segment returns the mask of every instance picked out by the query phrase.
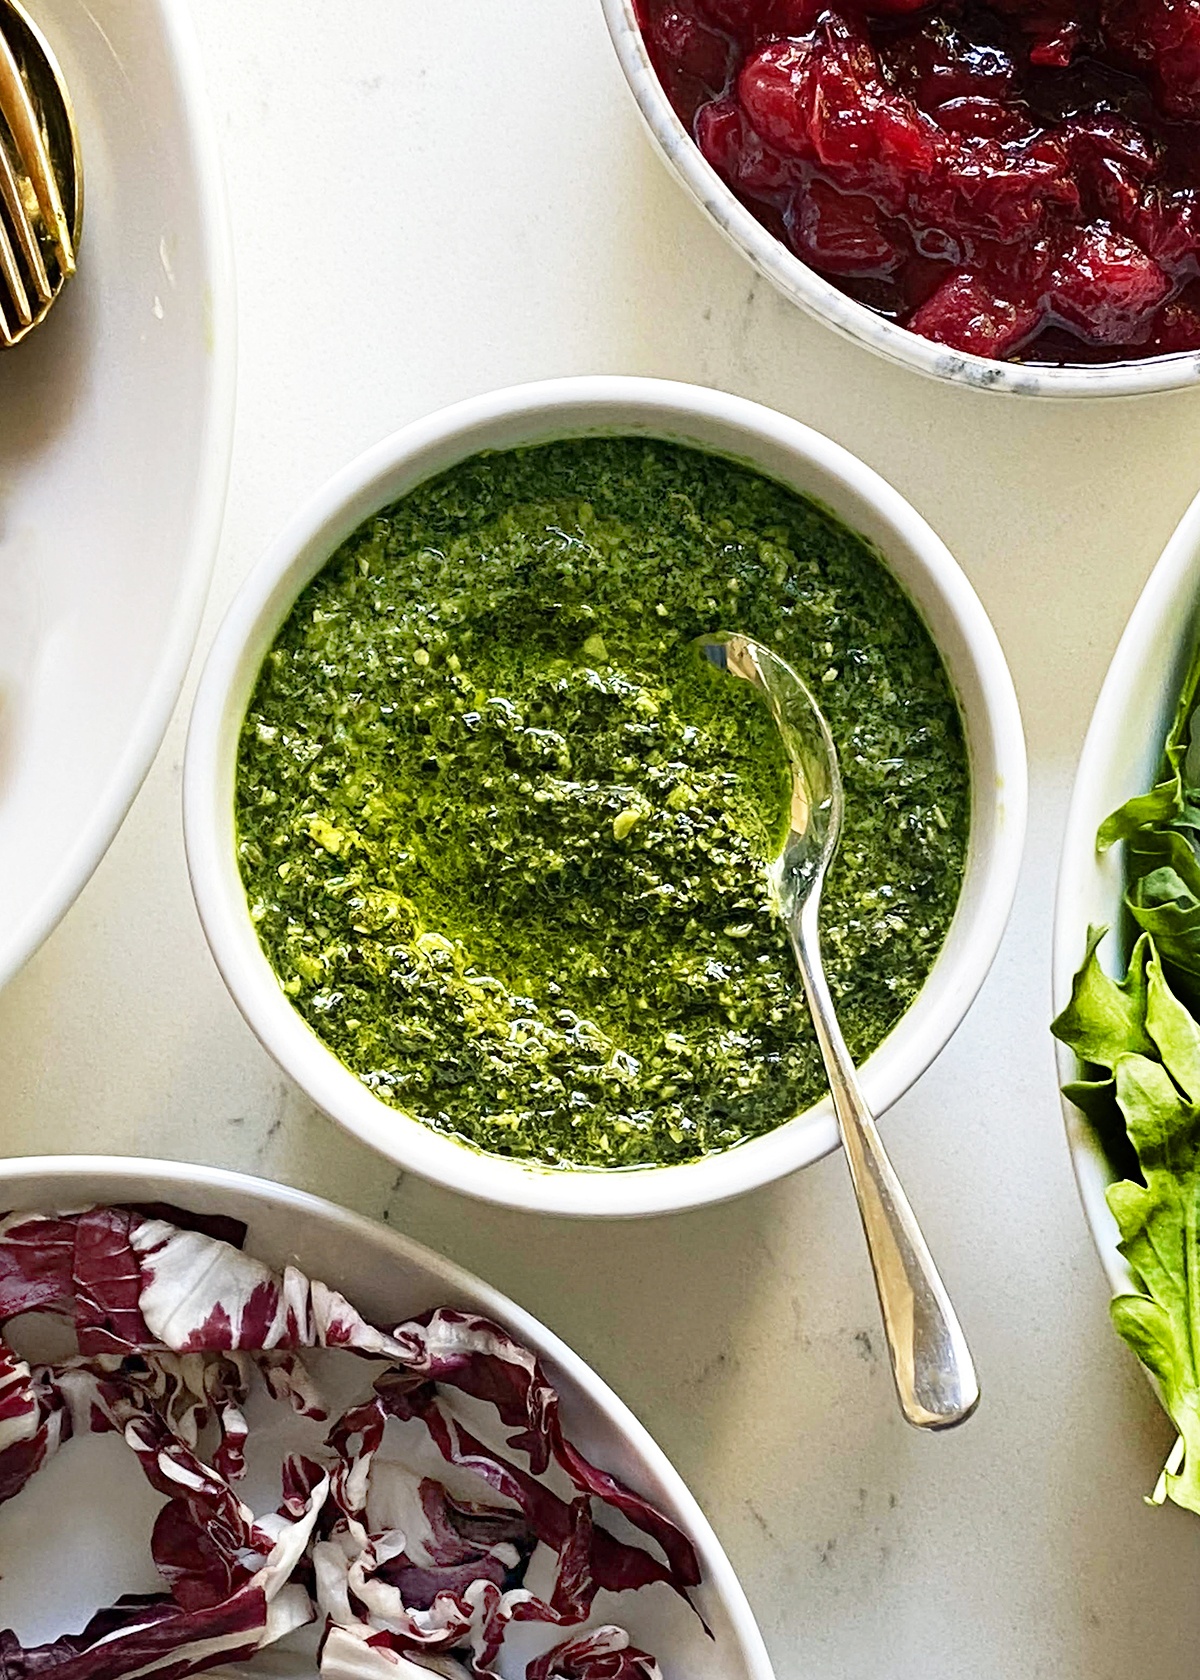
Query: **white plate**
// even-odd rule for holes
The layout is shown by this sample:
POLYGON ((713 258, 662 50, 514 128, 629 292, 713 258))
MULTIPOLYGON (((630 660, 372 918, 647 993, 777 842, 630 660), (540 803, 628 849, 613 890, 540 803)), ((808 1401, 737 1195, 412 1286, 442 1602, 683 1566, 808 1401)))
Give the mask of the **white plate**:
MULTIPOLYGON (((1114 655, 1093 714, 1078 767, 1064 837, 1058 882, 1053 951, 1054 1008, 1057 1013, 1069 999, 1072 979, 1082 960, 1089 924, 1119 927, 1123 889, 1122 847, 1101 856, 1094 845, 1099 824, 1131 796, 1147 791, 1153 782, 1195 636, 1200 595, 1200 500, 1198 496, 1181 520, 1145 586, 1114 655)), ((1064 1098, 1062 1105, 1077 1183, 1091 1229, 1114 1291, 1130 1287, 1130 1270, 1117 1250, 1118 1232, 1104 1196, 1114 1174, 1085 1116, 1064 1098)), ((1105 941, 1101 953, 1111 973, 1123 972, 1124 955, 1113 932, 1105 941)), ((1057 1047, 1060 1082, 1078 1077, 1075 1055, 1061 1044, 1057 1047)))
POLYGON ((78 113, 86 199, 79 272, 36 334, 0 359, 0 985, 30 956, 76 897, 115 833, 162 738, 195 639, 219 533, 231 441, 234 385, 234 295, 221 177, 185 0, 40 0, 37 17, 59 58, 78 113))
MULTIPOLYGON (((542 1358, 562 1397, 562 1416, 569 1435, 587 1455, 649 1498, 687 1533, 699 1554, 703 1579, 695 1600, 716 1638, 710 1642, 695 1618, 665 1586, 599 1599, 596 1609, 627 1627, 636 1643, 656 1654, 667 1680, 704 1675, 706 1680, 772 1680, 771 1666, 744 1594, 704 1515, 660 1449, 608 1386, 555 1336, 504 1296, 435 1253, 377 1224, 296 1190, 220 1169, 164 1162, 69 1156, 8 1161, 0 1174, 0 1210, 79 1208, 93 1203, 165 1201, 200 1212, 228 1214, 248 1224, 247 1250, 277 1266, 289 1261, 342 1291, 369 1318, 394 1324, 430 1306, 453 1305, 478 1311, 502 1323, 542 1358)), ((18 1633, 27 1641, 76 1628, 98 1607, 97 1585, 110 1603, 119 1591, 155 1590, 154 1571, 131 1580, 127 1560, 137 1561, 136 1534, 144 1548, 151 1520, 138 1467, 118 1462, 123 1448, 112 1438, 90 1438, 85 1444, 70 1443, 0 1515, 6 1574, 0 1581, 0 1629, 18 1615, 18 1633), (51 1535, 32 1519, 42 1477, 47 1491, 71 1502, 69 1522, 51 1535), (38 1537, 34 1554, 22 1559, 9 1523, 18 1519, 38 1537), (120 1555, 127 1573, 103 1579, 120 1555), (57 1471, 66 1478, 53 1490, 48 1484, 57 1471)), ((278 1680, 309 1680, 312 1665, 277 1654, 265 1667, 278 1680)))

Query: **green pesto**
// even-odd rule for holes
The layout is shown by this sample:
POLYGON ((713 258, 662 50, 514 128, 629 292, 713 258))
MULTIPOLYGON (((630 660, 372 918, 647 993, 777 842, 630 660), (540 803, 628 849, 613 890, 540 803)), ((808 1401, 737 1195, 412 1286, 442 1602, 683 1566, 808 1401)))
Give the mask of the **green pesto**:
POLYGON ((943 940, 960 890, 968 825, 968 770, 957 707, 938 656, 916 612, 867 544, 813 503, 739 465, 680 446, 628 438, 566 441, 468 460, 362 525, 301 595, 264 663, 241 736, 236 802, 241 869, 258 934, 286 993, 318 1036, 384 1101, 486 1151, 564 1167, 686 1162, 770 1130, 824 1094, 823 1071, 787 941, 770 914, 764 866, 778 834, 787 771, 771 718, 749 690, 705 670, 689 644, 702 633, 738 628, 789 659, 817 692, 838 744, 846 792, 846 830, 825 892, 822 944, 849 1049, 866 1057, 914 999, 943 940))

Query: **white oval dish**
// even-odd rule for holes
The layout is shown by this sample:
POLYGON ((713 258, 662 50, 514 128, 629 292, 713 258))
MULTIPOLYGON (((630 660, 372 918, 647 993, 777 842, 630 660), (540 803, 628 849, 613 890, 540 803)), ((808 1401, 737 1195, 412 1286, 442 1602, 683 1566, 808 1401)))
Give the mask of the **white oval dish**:
POLYGON ((604 15, 620 65, 649 134, 667 165, 729 241, 784 295, 843 336, 919 373, 977 389, 1033 397, 1086 397, 1139 395, 1193 385, 1200 381, 1200 352, 1188 352, 1135 363, 1057 367, 1026 366, 962 353, 914 334, 851 298, 802 261, 758 221, 708 163, 670 104, 651 62, 635 15, 633 0, 602 0, 604 15))
POLYGON ((406 1117, 372 1095, 317 1039, 282 993, 251 924, 235 855, 234 778, 238 731, 263 657, 299 591, 362 520, 427 478, 478 452, 588 433, 656 435, 731 456, 817 499, 878 547, 919 609, 940 649, 963 712, 972 771, 972 835, 962 896, 945 946, 916 1002, 863 1069, 864 1090, 878 1113, 890 1106, 930 1064, 961 1020, 993 960, 1011 905, 1025 828, 1026 774, 1023 733, 1011 679, 990 622, 965 577, 933 531, 889 485, 840 447, 798 423, 748 401, 706 389, 651 380, 604 376, 545 382, 470 400, 412 425, 361 456, 322 488, 269 550, 231 607, 212 648, 195 702, 184 771, 185 834, 193 889, 214 956, 236 1001, 261 1041, 318 1106, 376 1149, 421 1175, 482 1199, 543 1212, 610 1217, 660 1212, 724 1200, 810 1163, 836 1146, 837 1131, 830 1101, 732 1151, 688 1165, 619 1171, 554 1171, 479 1154, 406 1117))
MULTIPOLYGON (((1072 979, 1083 957, 1089 925, 1118 926, 1124 885, 1121 847, 1100 856, 1094 843, 1101 822, 1133 795, 1147 791, 1153 783, 1195 636, 1200 599, 1200 500, 1198 496, 1184 515, 1149 578, 1122 635, 1098 697, 1077 769, 1063 840, 1057 888, 1053 946, 1053 995, 1056 1014, 1069 1000, 1072 979)), ((1129 1287, 1130 1271, 1117 1249, 1118 1232, 1104 1195, 1115 1176, 1086 1118, 1064 1097, 1062 1106, 1076 1179, 1088 1222, 1114 1292, 1129 1287)), ((1065 1045, 1056 1045, 1060 1084, 1078 1077, 1076 1057, 1065 1045)), ((1112 933, 1100 947, 1107 966, 1119 973, 1123 956, 1112 933)))
POLYGON ((193 647, 219 536, 232 434, 235 336, 233 277, 219 160, 206 105, 199 55, 185 1, 41 0, 37 17, 61 62, 80 122, 86 200, 79 270, 42 328, 0 360, 0 756, 0 985, 45 938, 86 882, 113 837, 161 741, 193 647))
MULTIPOLYGON (((772 1680, 772 1667, 742 1588, 698 1504, 659 1447, 611 1389, 562 1341, 506 1297, 444 1258, 377 1223, 294 1189, 233 1172, 186 1164, 106 1157, 64 1156, 5 1161, 0 1172, 0 1211, 77 1209, 94 1204, 166 1202, 202 1213, 225 1214, 248 1224, 247 1250, 279 1268, 288 1263, 338 1289, 361 1311, 379 1323, 395 1324, 429 1307, 452 1304, 496 1319, 542 1359, 560 1393, 567 1432, 586 1454, 653 1501, 689 1536, 700 1558, 703 1578, 694 1599, 715 1636, 710 1642, 697 1621, 667 1590, 649 1589, 608 1600, 610 1611, 642 1646, 658 1656, 666 1674, 704 1674, 712 1680, 772 1680)), ((83 1597, 95 1583, 65 1574, 60 1559, 31 1574, 35 1596, 44 1582, 46 1600, 20 1604, 27 1627, 35 1620, 60 1632, 80 1625, 97 1606, 83 1597)), ((304 1680, 312 1664, 276 1652, 265 1668, 277 1680, 304 1680)), ((81 1481, 77 1501, 87 1512, 93 1500, 86 1442, 71 1471, 81 1481)), ((103 1523, 120 1523, 122 1507, 107 1500, 101 1508, 103 1523)), ((116 1542, 106 1532, 99 1548, 127 1549, 123 1533, 116 1542)), ((94 1475, 104 1473, 98 1455, 93 1454, 94 1475)), ((259 1664, 238 1669, 250 1680, 259 1664)), ((135 1469, 131 1492, 141 1491, 135 1469)))

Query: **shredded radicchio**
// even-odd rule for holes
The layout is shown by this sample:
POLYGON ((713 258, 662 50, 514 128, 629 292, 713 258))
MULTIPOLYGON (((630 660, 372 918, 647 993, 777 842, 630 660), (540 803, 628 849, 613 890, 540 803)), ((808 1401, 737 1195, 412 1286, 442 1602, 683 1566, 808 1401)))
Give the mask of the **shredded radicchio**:
POLYGON ((78 1631, 31 1649, 0 1630, 0 1680, 170 1680, 251 1655, 311 1622, 323 1622, 319 1668, 324 1680, 498 1680, 500 1652, 510 1623, 535 1622, 575 1631, 526 1666, 526 1680, 661 1680, 657 1663, 616 1626, 583 1628, 598 1591, 620 1592, 659 1583, 685 1597, 700 1578, 689 1540, 641 1496, 584 1458, 563 1433, 557 1395, 534 1355, 485 1318, 443 1307, 387 1331, 368 1322, 339 1293, 289 1267, 280 1275, 241 1250, 242 1227, 156 1207, 99 1207, 68 1215, 12 1214, 0 1220, 0 1503, 12 1498, 71 1437, 111 1432, 123 1437, 152 1487, 164 1496, 150 1543, 164 1591, 125 1596, 78 1631), (256 1514, 235 1491, 245 1467, 246 1404, 256 1381, 275 1400, 328 1427, 323 1453, 284 1460, 277 1508, 256 1514), (419 1425, 446 1464, 474 1473, 484 1497, 468 1501, 380 1453, 391 1419, 419 1425), (332 1347, 378 1362, 369 1394, 332 1421, 302 1354, 332 1347), (79 1352, 61 1364, 29 1365, 2 1339, 11 1321, 29 1313, 51 1314, 72 1324, 79 1352), (506 1434, 503 1454, 476 1437, 452 1408, 455 1394, 489 1407, 506 1434), (540 1544, 553 1560, 550 1589, 540 1597, 524 1586, 528 1565, 540 1544), (596 1520, 596 1505, 618 1511, 655 1549, 620 1539, 596 1520), (543 1479, 554 1466, 574 1495, 561 1498, 543 1479), (202 1431, 211 1445, 208 1462, 199 1454, 202 1431))

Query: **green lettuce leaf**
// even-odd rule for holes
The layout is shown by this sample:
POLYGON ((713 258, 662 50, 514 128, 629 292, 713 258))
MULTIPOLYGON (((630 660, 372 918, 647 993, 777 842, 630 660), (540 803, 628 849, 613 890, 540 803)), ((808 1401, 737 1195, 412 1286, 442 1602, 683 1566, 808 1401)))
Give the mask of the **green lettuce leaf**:
POLYGON ((1131 1176, 1110 1186, 1107 1199, 1120 1231, 1120 1249, 1133 1273, 1136 1289, 1116 1296, 1111 1308, 1114 1327, 1155 1377, 1164 1404, 1183 1441, 1182 1462, 1175 1452, 1162 1479, 1165 1491, 1174 1502, 1200 1513, 1200 1058, 1200 1027, 1169 985, 1153 942, 1143 934, 1135 947, 1123 981, 1112 980, 1099 965, 1098 948, 1103 930, 1093 930, 1070 1000, 1052 1029, 1097 1076, 1071 1086, 1093 1103, 1110 1090, 1133 1150, 1141 1183, 1131 1176))
POLYGON ((1200 869, 1190 841, 1176 829, 1159 833, 1146 833, 1127 843, 1127 867, 1131 878, 1125 900, 1134 919, 1143 930, 1150 934, 1180 993, 1194 1005, 1200 1002, 1200 869))
POLYGON ((1073 1049, 1082 1062, 1103 1068, 1112 1074, 1119 1056, 1131 1052, 1153 1054, 1155 1048, 1146 1028, 1147 996, 1146 960, 1150 949, 1147 938, 1138 939, 1123 982, 1114 981, 1100 964, 1099 947, 1108 930, 1102 926, 1089 929, 1085 958, 1073 981, 1070 1001, 1051 1025, 1052 1034, 1073 1049))
POLYGON ((1147 938, 1138 939, 1123 982, 1113 981, 1101 966, 1098 951, 1107 929, 1094 927, 1089 932, 1085 958, 1075 977, 1070 1001, 1052 1025, 1051 1031, 1069 1046, 1088 1070, 1088 1076, 1064 1086, 1064 1094, 1084 1112, 1115 1170, 1135 1175, 1140 1171, 1117 1099, 1114 1071, 1119 1056, 1129 1053, 1156 1054, 1146 1028, 1146 963, 1150 948, 1147 938))
POLYGON ((1200 641, 1193 652, 1165 747, 1155 788, 1131 799, 1102 823, 1096 840, 1101 851, 1122 840, 1125 844, 1126 904, 1136 926, 1153 936, 1156 949, 1180 996, 1194 1007, 1200 1007, 1200 689, 1200 641))

